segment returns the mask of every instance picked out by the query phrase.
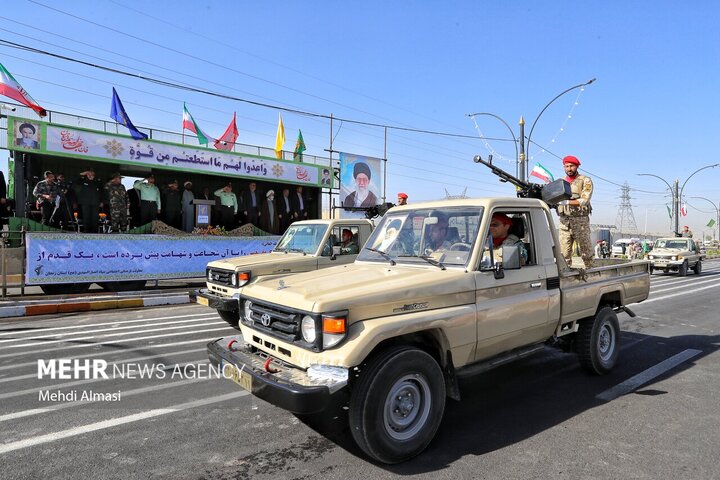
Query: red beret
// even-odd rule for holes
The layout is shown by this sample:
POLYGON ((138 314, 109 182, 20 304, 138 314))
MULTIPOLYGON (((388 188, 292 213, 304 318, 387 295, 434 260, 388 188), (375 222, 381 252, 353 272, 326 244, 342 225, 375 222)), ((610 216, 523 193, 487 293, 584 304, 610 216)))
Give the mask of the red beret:
POLYGON ((506 215, 502 213, 495 213, 491 216, 493 220, 497 220, 507 225, 512 225, 513 221, 506 215))
POLYGON ((397 194, 398 198, 400 198, 407 199, 408 197, 409 196, 405 193, 401 193, 403 192, 397 194))
POLYGON ((578 158, 574 156, 566 156, 565 158, 564 156, 562 163, 565 164, 574 164, 578 166, 580 165, 580 162, 578 158))

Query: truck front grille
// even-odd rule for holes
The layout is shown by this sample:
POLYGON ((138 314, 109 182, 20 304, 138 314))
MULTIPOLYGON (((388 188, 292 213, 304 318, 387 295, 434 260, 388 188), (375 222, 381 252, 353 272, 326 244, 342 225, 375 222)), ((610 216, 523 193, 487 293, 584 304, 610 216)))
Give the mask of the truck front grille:
POLYGON ((216 284, 226 286, 231 286, 231 278, 234 271, 223 270, 214 268, 210 268, 207 272, 207 281, 216 284))
POLYGON ((290 312, 272 305, 254 302, 252 301, 250 318, 252 322, 252 326, 259 331, 288 342, 294 342, 301 339, 300 324, 302 315, 296 312, 290 312))

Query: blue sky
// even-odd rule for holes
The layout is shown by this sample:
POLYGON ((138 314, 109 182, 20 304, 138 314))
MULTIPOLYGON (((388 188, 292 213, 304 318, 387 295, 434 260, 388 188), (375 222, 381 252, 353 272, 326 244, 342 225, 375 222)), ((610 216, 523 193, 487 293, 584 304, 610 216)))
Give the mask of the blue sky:
MULTIPOLYGON (((553 154, 533 144, 529 148, 530 157, 561 177, 560 156, 575 154, 595 182, 593 223, 616 224, 621 184, 628 182, 638 229, 667 234, 670 226, 665 205, 670 201, 664 182, 637 173, 653 173, 672 183, 677 177, 681 184, 697 169, 720 161, 715 151, 715 119, 720 100, 715 87, 720 83, 718 18, 720 7, 709 1, 674 2, 498 1, 333 2, 155 1, 143 5, 127 0, 85 0, 59 2, 18 0, 0 14, 0 38, 97 63, 252 100, 349 119, 472 136, 459 138, 389 130, 387 136, 387 199, 404 190, 413 202, 466 192, 471 196, 513 195, 513 191, 471 160, 474 155, 495 152, 496 163, 514 171, 512 142, 497 140, 481 141, 468 113, 491 112, 507 120, 517 137, 520 115, 527 121, 526 133, 546 103, 568 87, 596 78, 592 86, 566 94, 551 105, 540 118, 531 139, 553 154)), ((164 87, 0 45, 0 60, 43 107, 105 119, 110 109, 111 86, 116 87, 135 125, 180 131, 183 100, 199 124, 211 135, 220 136, 235 111, 238 115, 239 142, 272 147, 274 142, 278 111, 164 87)), ((384 156, 384 129, 334 121, 333 149, 369 156, 384 156)), ((284 112, 287 151, 292 149, 300 128, 310 154, 324 156, 331 140, 329 121, 284 112)), ((694 175, 685 185, 684 196, 705 197, 718 205, 719 166, 694 175)), ((700 234, 716 212, 707 201, 687 198, 689 214, 679 220, 700 234)), ((476 117, 483 136, 508 140, 511 135, 502 123, 490 117, 476 117)))

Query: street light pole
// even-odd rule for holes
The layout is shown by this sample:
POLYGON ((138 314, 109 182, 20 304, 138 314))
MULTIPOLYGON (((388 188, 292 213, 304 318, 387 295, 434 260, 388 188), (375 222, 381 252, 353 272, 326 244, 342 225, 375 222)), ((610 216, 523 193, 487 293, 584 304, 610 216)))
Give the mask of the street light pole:
MULTIPOLYGON (((531 142, 531 138, 535 127, 538 121, 547 108, 558 99, 567 93, 575 89, 583 87, 592 84, 597 78, 593 78, 588 81, 571 87, 565 90, 556 96, 546 104, 535 119, 531 127, 530 132, 527 139, 527 147, 528 153, 530 146, 531 142)), ((523 172, 526 172, 525 160, 523 159, 521 167, 523 172)), ((529 154, 526 154, 528 158, 529 158, 529 154)))
POLYGON ((674 226, 673 228, 675 235, 679 235, 679 218, 682 195, 684 188, 687 183, 694 175, 703 170, 720 166, 720 164, 713 164, 702 167, 691 173, 683 183, 682 187, 678 188, 679 180, 674 180, 674 186, 671 186, 665 179, 654 174, 644 173, 636 174, 640 176, 649 176, 657 178, 663 181, 667 185, 671 192, 673 199, 673 204, 674 226))
MULTIPOLYGON (((716 205, 715 203, 708 199, 704 197, 700 197, 694 196, 689 198, 692 198, 701 199, 709 202, 713 207, 716 211, 716 225, 719 230, 720 228, 720 205, 716 205)), ((715 240, 716 239, 715 234, 715 230, 713 227, 713 240, 715 240)))

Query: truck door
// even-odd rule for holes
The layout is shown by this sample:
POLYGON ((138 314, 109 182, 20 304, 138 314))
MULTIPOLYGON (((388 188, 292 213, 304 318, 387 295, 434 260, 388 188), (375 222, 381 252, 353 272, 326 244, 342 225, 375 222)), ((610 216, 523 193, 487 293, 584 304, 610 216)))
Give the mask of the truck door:
MULTIPOLYGON (((550 234, 543 231, 544 225, 534 225, 531 210, 496 210, 491 213, 498 213, 511 220, 510 235, 506 241, 511 243, 520 240, 527 253, 527 259, 519 269, 504 270, 504 278, 496 279, 492 271, 481 268, 483 262, 487 265, 489 261, 489 250, 485 249, 481 263, 475 271, 478 346, 476 352, 476 360, 481 360, 517 347, 545 340, 552 334, 553 326, 549 321, 550 292, 546 280, 546 270, 542 260, 539 261, 538 235, 544 233, 549 238, 550 234)), ((485 231, 482 238, 485 244, 490 231, 485 231)), ((496 222, 494 215, 489 221, 496 222)))
POLYGON ((360 230, 360 225, 351 225, 346 224, 342 225, 334 225, 330 230, 330 234, 322 254, 318 259, 318 268, 324 268, 332 266, 353 263, 361 247, 360 230), (349 243, 343 244, 343 234, 347 235, 348 231, 351 236, 349 243))

